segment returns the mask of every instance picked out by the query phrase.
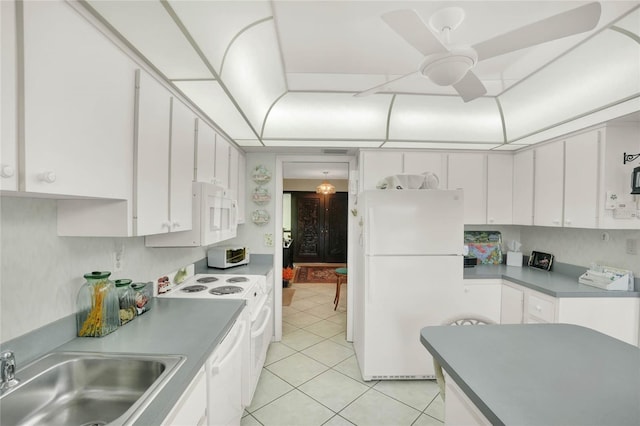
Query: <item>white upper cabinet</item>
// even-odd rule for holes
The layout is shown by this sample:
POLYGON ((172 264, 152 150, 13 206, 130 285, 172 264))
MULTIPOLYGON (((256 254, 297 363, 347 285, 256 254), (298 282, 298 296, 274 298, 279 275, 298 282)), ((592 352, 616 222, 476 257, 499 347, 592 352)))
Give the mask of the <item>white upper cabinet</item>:
POLYGON ((535 172, 534 205, 534 225, 539 226, 550 226, 557 227, 562 226, 563 220, 564 162, 564 145, 563 141, 557 141, 535 148, 535 161, 534 168, 535 172))
POLYGON ((513 155, 487 154, 487 224, 513 224, 513 155))
POLYGON ((447 159, 446 155, 439 152, 426 152, 413 151, 404 153, 404 162, 403 172, 410 174, 421 174, 425 172, 431 172, 437 174, 439 181, 439 188, 443 189, 447 187, 446 182, 446 175, 447 159))
POLYGON ((396 151, 362 151, 360 157, 360 172, 361 190, 369 190, 376 189, 377 184, 383 179, 389 176, 403 173, 403 153, 396 151))
POLYGON ((235 197, 239 196, 238 195, 238 182, 239 184, 238 173, 239 151, 234 147, 230 146, 229 151, 229 184, 228 188, 233 191, 235 197))
POLYGON ((131 197, 131 169, 133 153, 133 125, 135 66, 134 62, 67 3, 60 1, 23 1, 24 15, 24 168, 21 172, 24 177, 24 191, 48 194, 126 199, 131 197))
POLYGON ((564 226, 579 228, 596 228, 598 224, 598 195, 600 147, 599 142, 600 131, 592 131, 567 138, 565 142, 565 179, 564 202, 564 226))
POLYGON ((454 153, 448 155, 448 168, 447 189, 464 189, 464 224, 487 224, 487 192, 486 188, 487 164, 487 155, 478 153, 454 153))
POLYGON ((18 191, 18 147, 17 80, 18 75, 17 64, 17 46, 15 4, 13 1, 1 1, 0 6, 0 14, 1 46, 2 56, 0 76, 1 80, 1 124, 0 129, 1 133, 0 172, 0 190, 18 191))
POLYGON ((230 145, 228 141, 218 134, 216 134, 215 163, 215 183, 225 188, 229 188, 229 177, 230 145))
POLYGON ((176 98, 172 98, 172 106, 170 152, 169 210, 170 230, 175 231, 188 230, 192 228, 192 206, 193 202, 192 191, 192 184, 194 177, 195 122, 197 117, 187 106, 176 98))
POLYGON ((137 172, 134 177, 136 200, 134 211, 134 216, 136 220, 135 235, 147 235, 168 232, 171 226, 169 219, 169 204, 170 138, 171 96, 163 86, 147 73, 140 72, 137 118, 136 158, 137 172))
POLYGON ((240 151, 238 161, 238 179, 237 210, 237 222, 240 224, 245 223, 246 189, 246 157, 244 153, 240 151))
POLYGON ((534 179, 534 150, 526 151, 515 153, 513 159, 513 225, 533 225, 534 179))
POLYGON ((215 182, 215 160, 216 138, 216 131, 208 125, 202 120, 199 119, 197 123, 196 162, 196 181, 211 183, 215 182))

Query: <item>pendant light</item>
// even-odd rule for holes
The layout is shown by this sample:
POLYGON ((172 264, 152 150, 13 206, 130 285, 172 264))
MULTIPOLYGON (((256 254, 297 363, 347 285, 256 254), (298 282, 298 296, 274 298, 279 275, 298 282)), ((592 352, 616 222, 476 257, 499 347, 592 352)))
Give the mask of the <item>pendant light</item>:
POLYGON ((316 187, 316 193, 327 194, 335 194, 336 192, 335 186, 331 184, 327 181, 327 176, 328 172, 324 171, 325 178, 323 182, 323 183, 316 187))

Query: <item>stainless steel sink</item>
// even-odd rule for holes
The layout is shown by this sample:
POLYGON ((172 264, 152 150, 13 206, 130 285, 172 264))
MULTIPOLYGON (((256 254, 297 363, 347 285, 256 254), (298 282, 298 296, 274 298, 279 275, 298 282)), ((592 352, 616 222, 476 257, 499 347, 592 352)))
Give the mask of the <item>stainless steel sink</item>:
POLYGON ((4 392, 0 397, 0 424, 4 426, 15 425, 87 425, 127 424, 134 421, 177 369, 185 358, 181 356, 169 356, 66 352, 49 354, 35 361, 16 372, 16 378, 20 380, 19 384, 4 392))

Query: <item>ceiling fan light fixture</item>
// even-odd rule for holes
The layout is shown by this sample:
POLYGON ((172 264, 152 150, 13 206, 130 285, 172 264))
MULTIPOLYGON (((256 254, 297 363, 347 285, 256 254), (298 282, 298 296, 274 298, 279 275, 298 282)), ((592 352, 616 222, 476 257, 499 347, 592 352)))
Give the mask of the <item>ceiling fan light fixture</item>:
POLYGON ((328 195, 326 194, 335 194, 336 190, 335 186, 331 184, 327 181, 326 177, 328 173, 326 170, 325 172, 323 172, 325 176, 325 180, 321 184, 316 187, 316 193, 328 195))
POLYGON ((441 86, 450 86, 460 81, 475 64, 477 61, 477 56, 472 49, 453 49, 449 52, 440 54, 431 55, 426 58, 421 67, 420 72, 427 77, 434 83, 441 86))

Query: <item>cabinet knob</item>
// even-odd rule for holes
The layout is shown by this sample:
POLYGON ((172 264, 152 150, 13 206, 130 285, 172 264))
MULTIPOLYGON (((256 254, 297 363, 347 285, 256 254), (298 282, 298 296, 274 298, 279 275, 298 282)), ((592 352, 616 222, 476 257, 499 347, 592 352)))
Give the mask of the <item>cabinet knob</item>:
POLYGON ((1 169, 0 174, 2 177, 6 177, 6 178, 14 176, 15 172, 15 170, 12 166, 8 165, 3 165, 1 169))
POLYGON ((470 291, 470 289, 469 288, 465 288, 464 291, 465 293, 469 293, 470 291))
POLYGON ((175 221, 177 222, 173 222, 172 226, 175 228, 179 228, 181 226, 179 222, 175 221))
POLYGON ((572 221, 570 220, 566 220, 565 223, 567 225, 571 225, 572 221))
POLYGON ((57 177, 54 171, 46 171, 41 173, 38 176, 38 180, 39 180, 46 183, 53 183, 55 182, 57 177))
POLYGON ((161 227, 164 228, 170 229, 171 227, 171 223, 167 221, 161 224, 161 227))
POLYGON ((540 305, 536 305, 535 309, 536 309, 539 313, 542 309, 540 305))
POLYGON ((494 223, 494 218, 489 218, 488 223, 494 223))

